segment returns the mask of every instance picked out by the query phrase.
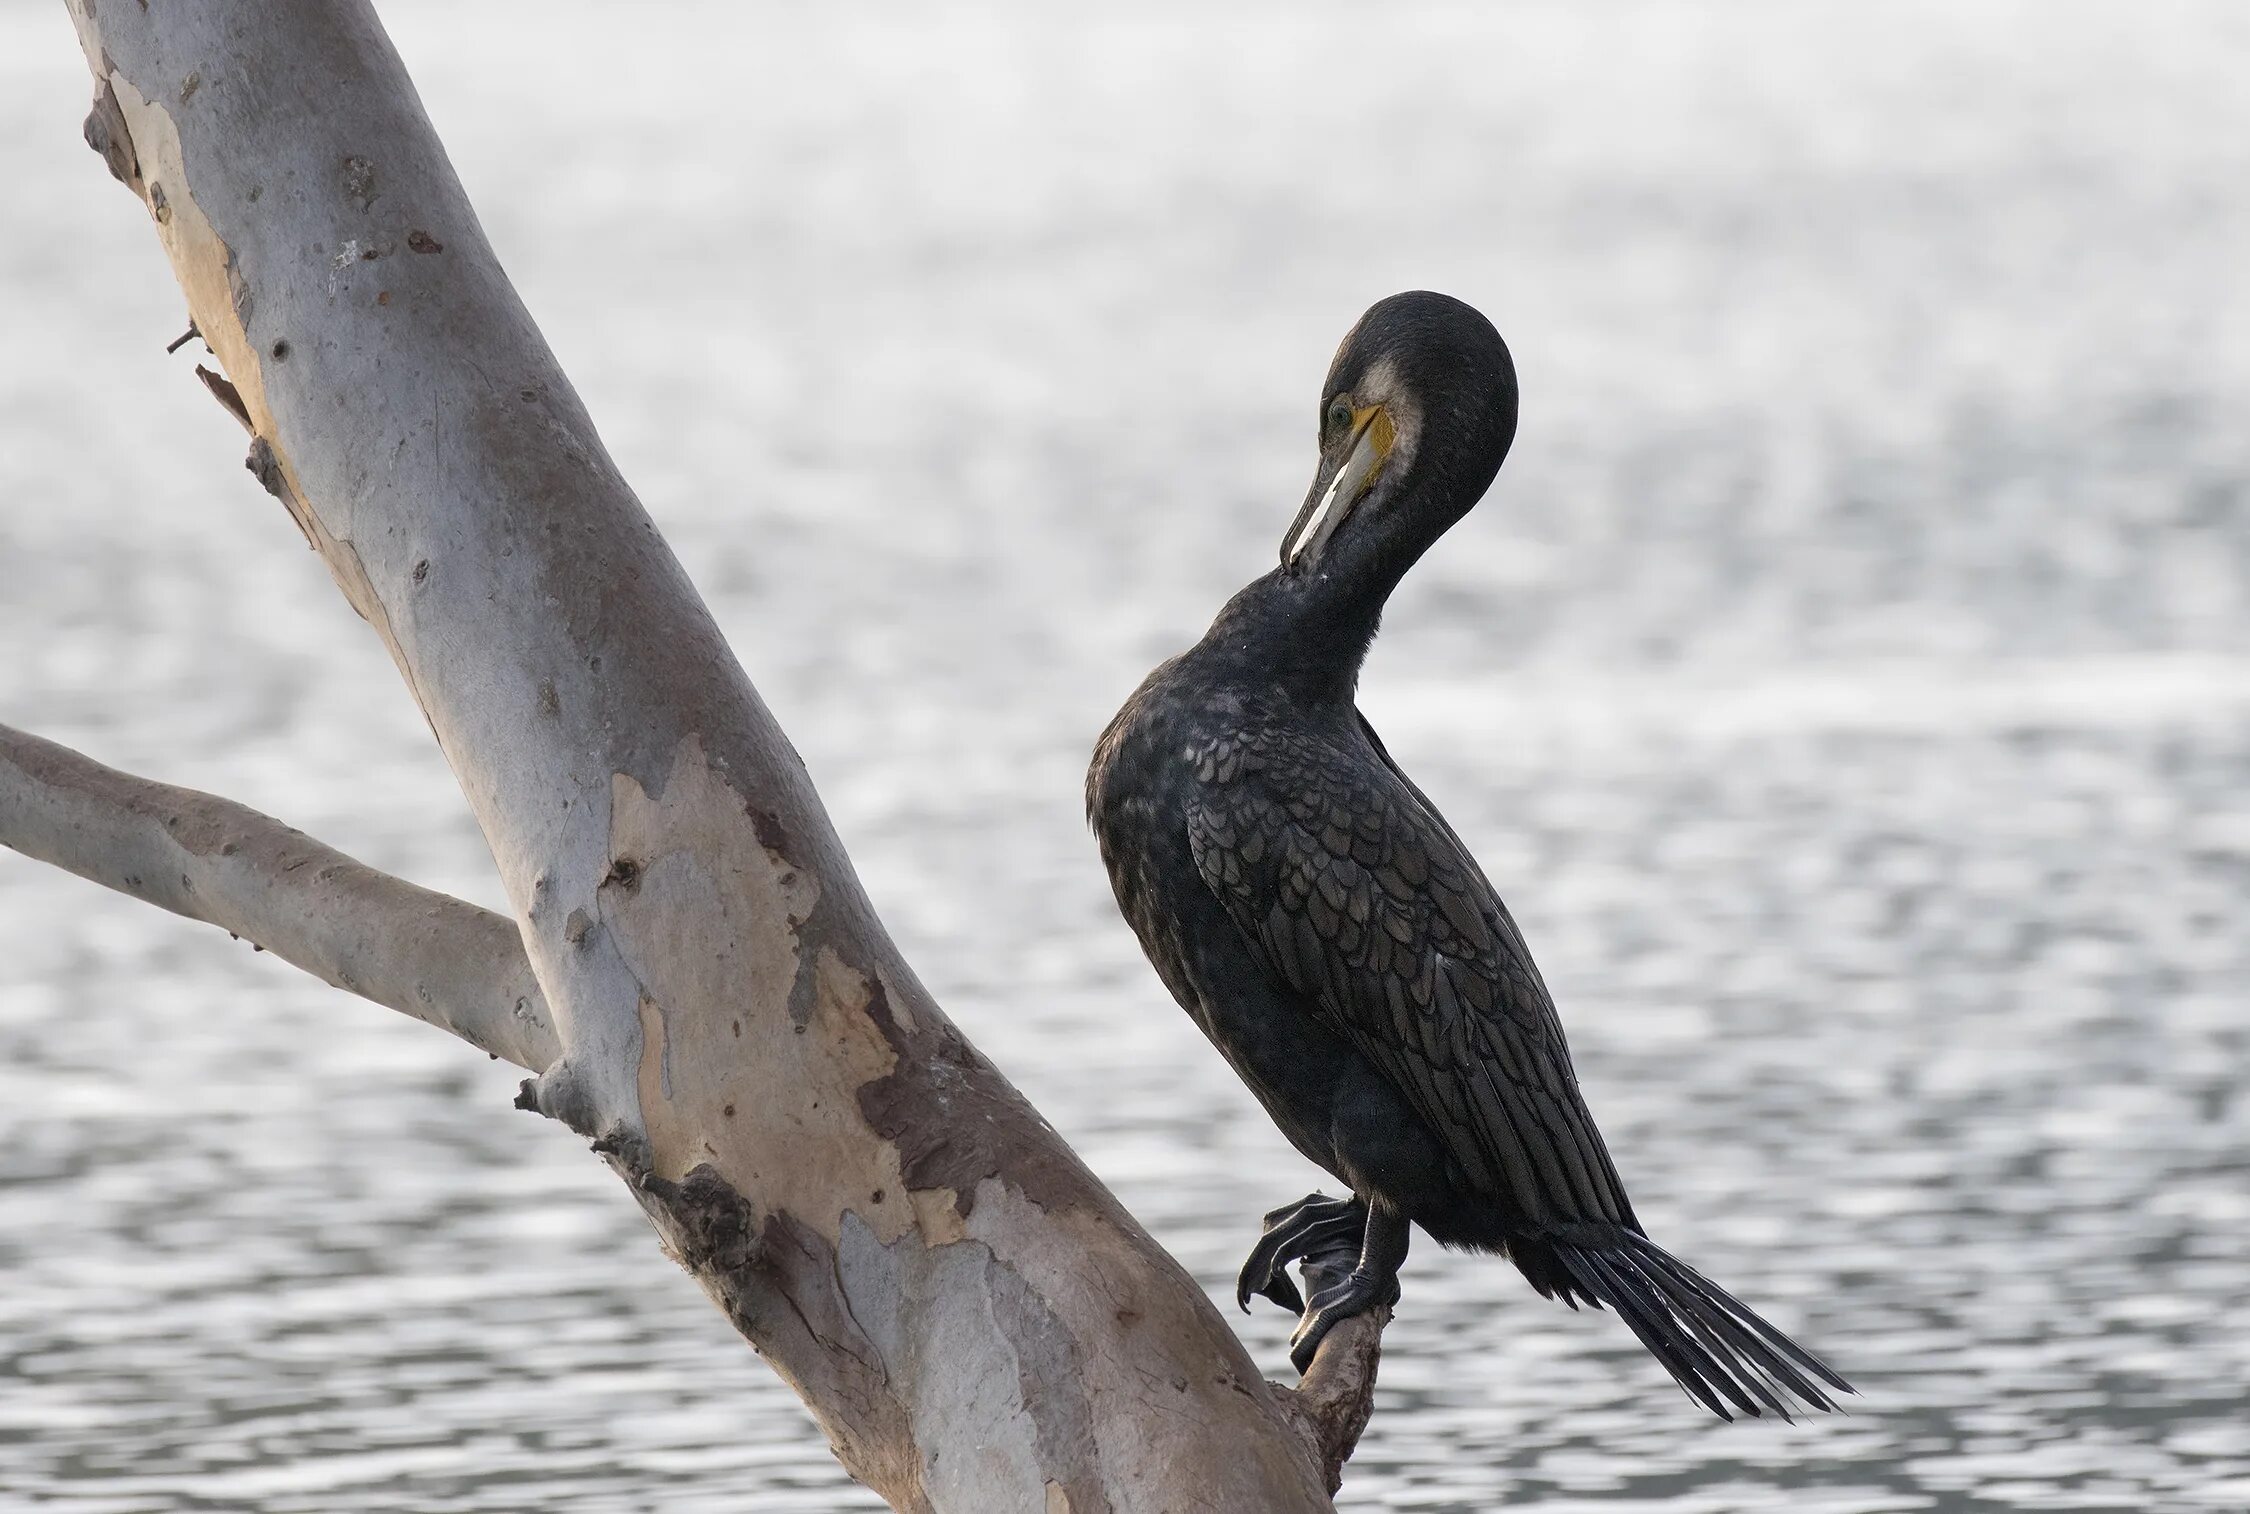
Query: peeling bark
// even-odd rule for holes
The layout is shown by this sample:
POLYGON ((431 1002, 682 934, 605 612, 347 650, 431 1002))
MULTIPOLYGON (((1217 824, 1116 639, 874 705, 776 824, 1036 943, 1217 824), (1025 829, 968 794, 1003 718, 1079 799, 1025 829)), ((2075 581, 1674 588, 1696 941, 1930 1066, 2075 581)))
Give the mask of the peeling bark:
MULTIPOLYGON (((804 1398, 848 1469, 901 1510, 1317 1511, 1366 1415, 1378 1321, 1340 1329, 1315 1364, 1300 1405, 1262 1380, 1211 1304, 930 999, 879 924, 799 761, 626 483, 494 257, 396 56, 364 0, 303 0, 283 16, 209 0, 145 7, 75 0, 71 7, 98 91, 87 139, 142 201, 253 440, 252 464, 388 648, 453 767, 497 863, 554 1042, 524 1029, 503 1053, 540 1068, 526 1102, 596 1140, 676 1257, 804 1398)), ((321 901, 282 897, 287 846, 319 854, 327 885, 397 903, 405 889, 307 841, 263 833, 271 855, 198 851, 156 902, 218 923, 297 924, 290 959, 363 994, 380 974, 339 965, 347 948, 388 954, 380 998, 418 1014, 411 941, 348 942, 321 901), (193 890, 198 866, 225 883, 222 905, 193 890)), ((83 802, 32 851, 115 885, 110 855, 176 856, 180 832, 144 801, 22 739, 12 748, 32 790, 83 802)), ((207 797, 168 791, 174 809, 248 834, 275 824, 207 797)), ((491 921, 440 904, 449 929, 495 942, 491 921)))

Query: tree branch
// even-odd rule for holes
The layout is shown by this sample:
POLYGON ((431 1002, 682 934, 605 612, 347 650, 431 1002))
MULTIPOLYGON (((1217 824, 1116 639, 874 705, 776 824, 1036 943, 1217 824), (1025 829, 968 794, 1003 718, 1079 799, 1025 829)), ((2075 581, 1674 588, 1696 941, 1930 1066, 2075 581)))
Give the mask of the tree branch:
MULTIPOLYGON (((1386 1305, 1340 1323, 1325 1337, 1303 1379, 1293 1388, 1277 1383, 1270 1384, 1293 1426, 1320 1464, 1329 1493, 1340 1490, 1343 1464, 1351 1457, 1372 1415, 1383 1331, 1393 1314, 1386 1305)), ((1305 1296, 1318 1292, 1309 1270, 1305 1296)))
MULTIPOLYGON (((559 1055, 559 1045, 515 926, 502 916, 368 867, 270 816, 218 796, 130 775, 20 730, 0 725, 0 845, 190 919, 217 926, 328 983, 453 1034, 486 1052, 537 1072, 559 1055)), ((1269 1384, 1298 1434, 1318 1458, 1331 1493, 1370 1416, 1387 1308, 1343 1323, 1331 1332, 1299 1385, 1269 1384)), ((1307 1294, 1337 1279, 1307 1275, 1307 1294)))
POLYGON ((595 1137, 674 1253, 814 1411, 847 1468, 902 1510, 1141 1514, 1192 1509, 1327 1512, 1321 1465, 1212 1305, 931 1000, 880 924, 801 764, 612 460, 489 246, 399 61, 365 0, 302 0, 268 14, 213 0, 144 7, 71 0, 97 93, 87 138, 148 209, 194 320, 248 417, 259 480, 282 499, 352 604, 384 641, 443 748, 490 846, 561 1047, 530 1089, 538 1108, 595 1137))
POLYGON ((188 918, 217 926, 336 986, 445 1030, 494 1055, 536 1072, 554 1061, 560 1047, 514 925, 504 917, 372 869, 255 810, 212 795, 120 773, 55 743, 0 725, 0 844, 188 918))

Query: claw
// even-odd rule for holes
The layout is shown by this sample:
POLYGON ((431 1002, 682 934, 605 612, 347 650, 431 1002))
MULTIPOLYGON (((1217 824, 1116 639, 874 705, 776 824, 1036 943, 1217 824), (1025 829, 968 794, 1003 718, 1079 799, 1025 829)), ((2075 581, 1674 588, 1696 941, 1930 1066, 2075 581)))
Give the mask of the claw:
POLYGON ((1359 1238, 1365 1222, 1365 1208, 1356 1198, 1335 1199, 1316 1193, 1267 1213, 1264 1232, 1238 1275, 1237 1304, 1247 1313, 1252 1295, 1264 1296, 1292 1313, 1302 1313, 1305 1307, 1301 1294, 1286 1272, 1289 1264, 1342 1249, 1345 1262, 1356 1258, 1359 1238))
POLYGON ((1306 1307, 1301 1294, 1283 1267, 1274 1267, 1266 1273, 1263 1282, 1253 1286, 1246 1276, 1238 1280, 1237 1297, 1238 1305, 1245 1314, 1250 1313, 1250 1299, 1253 1295, 1265 1297, 1289 1313, 1301 1315, 1306 1307))

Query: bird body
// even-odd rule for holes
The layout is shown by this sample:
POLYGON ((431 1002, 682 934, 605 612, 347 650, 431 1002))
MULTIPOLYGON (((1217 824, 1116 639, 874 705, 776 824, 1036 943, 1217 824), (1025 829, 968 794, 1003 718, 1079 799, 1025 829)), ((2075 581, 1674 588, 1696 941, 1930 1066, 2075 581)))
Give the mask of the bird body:
MULTIPOLYGON (((1307 1015, 1287 985, 1279 984, 1236 924, 1229 906, 1239 897, 1214 890, 1203 880, 1206 863, 1232 886, 1247 886, 1278 860, 1264 834, 1230 828, 1228 800, 1263 794, 1270 760, 1287 750, 1304 758, 1321 749, 1345 750, 1357 735, 1331 711, 1308 715, 1271 691, 1229 684, 1202 647, 1159 668, 1104 733, 1090 777, 1088 801, 1119 901, 1161 977, 1302 1155, 1343 1178, 1332 1122, 1339 1098, 1369 1072, 1343 1028, 1307 1015)), ((1370 1091, 1403 1114, 1403 1104, 1385 1087, 1370 1091)))
POLYGON ((1443 820, 1395 766, 1353 704, 1314 704, 1230 679, 1225 645, 1207 642, 1159 670, 1121 712, 1098 747, 1088 799, 1121 905, 1161 976, 1300 1151, 1363 1195, 1379 1196, 1441 1242, 1497 1250, 1552 1223, 1632 1224, 1631 1208, 1577 1091, 1551 1002, 1505 908, 1443 820))
POLYGON ((1783 1393, 1825 1409, 1843 1380, 1721 1290, 1647 1240, 1578 1087, 1556 1009, 1512 917, 1459 838, 1388 754, 1354 702, 1359 671, 1388 594, 1414 561, 1486 491, 1514 434, 1514 368, 1496 332, 1470 308, 1436 295, 1403 295, 1374 307, 1340 349, 1323 399, 1323 462, 1277 567, 1236 594, 1197 645, 1153 671, 1101 735, 1088 776, 1087 806, 1120 907, 1161 978, 1299 1151, 1352 1190, 1346 1201, 1316 1196, 1273 1213, 1239 1291, 1300 1307, 1286 1264, 1341 1245, 1357 1253, 1349 1278, 1311 1299, 1293 1346, 1301 1368, 1337 1320, 1394 1299, 1411 1223, 1445 1245, 1508 1254, 1541 1294, 1614 1308, 1690 1393, 1719 1413, 1787 1413, 1783 1393))

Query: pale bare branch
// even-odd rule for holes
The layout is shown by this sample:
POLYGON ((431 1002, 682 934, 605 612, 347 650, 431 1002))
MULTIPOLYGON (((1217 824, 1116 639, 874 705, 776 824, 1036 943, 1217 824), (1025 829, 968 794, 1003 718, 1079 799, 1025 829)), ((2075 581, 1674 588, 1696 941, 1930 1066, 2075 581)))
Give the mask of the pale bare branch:
POLYGON ((556 1030, 560 1052, 531 1087, 537 1107, 590 1135, 626 1179, 667 1245, 807 1402, 846 1466, 902 1510, 1144 1513, 1195 1508, 1313 1514, 1330 1509, 1317 1459, 1209 1301, 940 1010, 878 922, 802 766, 630 489, 502 270, 389 42, 365 0, 297 0, 248 25, 241 6, 210 0, 142 7, 74 0, 71 8, 98 93, 87 137, 148 210, 194 319, 253 431, 254 472, 277 495, 399 665, 482 827, 556 1030))
POLYGON ((188 918, 217 926, 336 986, 445 1030, 494 1055, 536 1072, 552 1062, 560 1047, 514 924, 505 917, 375 870, 262 813, 207 793, 158 783, 109 768, 60 745, 0 725, 0 844, 188 918))

